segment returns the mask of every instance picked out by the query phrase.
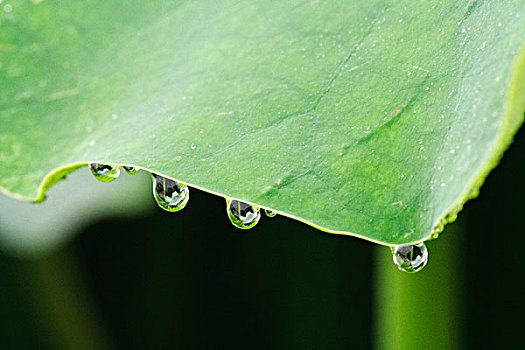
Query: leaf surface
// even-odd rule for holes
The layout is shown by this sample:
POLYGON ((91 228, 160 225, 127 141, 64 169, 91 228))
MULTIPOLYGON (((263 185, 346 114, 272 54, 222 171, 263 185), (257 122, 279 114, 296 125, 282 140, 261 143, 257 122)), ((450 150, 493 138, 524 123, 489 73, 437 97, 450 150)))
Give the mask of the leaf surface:
POLYGON ((17 198, 42 201, 45 191, 67 173, 90 161, 139 166, 210 192, 267 207, 327 231, 354 235, 383 244, 400 244, 426 240, 442 223, 452 220, 468 198, 474 196, 486 175, 495 166, 523 119, 525 108, 525 4, 520 0, 500 2, 476 1, 411 2, 378 0, 372 1, 159 1, 123 2, 114 0, 73 2, 16 0, 0 5, 0 109, 0 189, 17 198))

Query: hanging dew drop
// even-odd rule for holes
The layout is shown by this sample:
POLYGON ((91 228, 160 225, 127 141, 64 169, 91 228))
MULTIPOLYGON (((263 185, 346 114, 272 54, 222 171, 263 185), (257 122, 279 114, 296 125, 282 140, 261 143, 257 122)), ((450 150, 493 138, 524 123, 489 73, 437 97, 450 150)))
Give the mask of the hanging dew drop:
POLYGON ((233 225, 241 229, 249 229, 255 226, 259 222, 260 218, 260 209, 247 203, 232 199, 227 199, 227 213, 229 218, 233 225))
POLYGON ((123 169, 130 175, 136 175, 140 170, 140 168, 138 167, 123 166, 123 169))
POLYGON ((269 217, 274 217, 278 214, 277 213, 269 209, 265 209, 265 214, 269 217))
POLYGON ((412 273, 420 271, 427 264, 428 260, 428 251, 424 243, 420 243, 413 245, 397 246, 393 247, 393 261, 401 271, 412 273))
POLYGON ((120 167, 107 164, 90 163, 89 166, 92 173, 96 179, 102 182, 109 182, 113 181, 119 177, 120 173, 120 167))
POLYGON ((156 174, 152 174, 153 180, 153 195, 158 205, 163 209, 170 212, 176 212, 183 209, 186 205, 189 199, 189 188, 185 185, 170 179, 165 178, 156 174))

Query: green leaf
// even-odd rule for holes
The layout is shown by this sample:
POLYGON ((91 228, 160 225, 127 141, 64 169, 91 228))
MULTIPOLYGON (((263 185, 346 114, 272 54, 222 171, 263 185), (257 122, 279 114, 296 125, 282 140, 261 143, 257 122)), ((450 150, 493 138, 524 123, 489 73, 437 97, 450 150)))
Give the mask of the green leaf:
POLYGON ((89 161, 140 166, 209 192, 268 207, 326 231, 354 235, 383 244, 401 244, 429 239, 437 226, 451 220, 469 197, 474 196, 490 169, 495 166, 523 119, 525 108, 525 6, 522 0, 492 2, 479 0, 431 2, 397 1, 187 1, 91 1, 74 2, 13 0, 0 5, 0 189, 17 198, 38 201, 62 175, 89 161))

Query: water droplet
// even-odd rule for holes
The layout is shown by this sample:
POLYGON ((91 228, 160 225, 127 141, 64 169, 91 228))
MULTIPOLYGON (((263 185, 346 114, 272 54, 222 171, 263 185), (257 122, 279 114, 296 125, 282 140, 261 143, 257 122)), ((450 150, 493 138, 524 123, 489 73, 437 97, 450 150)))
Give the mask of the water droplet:
POLYGON ((274 217, 278 214, 277 213, 269 209, 265 209, 265 214, 269 217, 274 217))
POLYGON ((123 166, 124 170, 130 175, 133 175, 137 174, 140 170, 140 168, 139 167, 123 166))
POLYGON ((113 181, 119 177, 120 171, 119 167, 107 164, 94 163, 90 163, 89 166, 92 173, 96 179, 102 182, 109 182, 113 181))
POLYGON ((233 225, 241 229, 249 229, 253 227, 257 224, 260 219, 260 211, 258 207, 237 200, 231 199, 227 199, 227 213, 229 218, 233 225))
POLYGON ((393 247, 393 261, 401 271, 412 273, 420 271, 428 262, 428 251, 424 243, 418 243, 420 244, 411 245, 397 246, 393 247))
POLYGON ((434 226, 431 232, 433 238, 437 238, 442 231, 444 230, 444 226, 442 222, 440 221, 434 226))
POLYGON ((444 221, 448 223, 452 223, 452 222, 456 221, 457 217, 457 212, 450 212, 445 216, 444 221))
POLYGON ((163 209, 170 212, 175 212, 183 209, 186 205, 189 199, 189 190, 187 186, 170 179, 161 176, 156 174, 152 174, 153 180, 153 195, 158 205, 163 209))

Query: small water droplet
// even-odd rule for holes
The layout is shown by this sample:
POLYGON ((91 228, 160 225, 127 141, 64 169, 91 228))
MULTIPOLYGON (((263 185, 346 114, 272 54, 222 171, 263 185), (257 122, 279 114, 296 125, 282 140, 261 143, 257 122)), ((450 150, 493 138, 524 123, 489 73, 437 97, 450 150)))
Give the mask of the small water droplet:
POLYGON ((444 219, 447 223, 451 223, 455 221, 456 221, 457 217, 457 212, 451 212, 446 215, 444 219))
POLYGON ((260 219, 260 211, 258 207, 237 200, 231 199, 227 199, 227 213, 229 218, 233 225, 241 229, 249 229, 253 227, 257 224, 260 219))
POLYGON ((432 235, 438 235, 444 230, 444 226, 442 222, 440 221, 433 227, 432 232, 431 230, 432 235))
POLYGON ((96 179, 102 182, 109 182, 113 181, 119 177, 120 171, 119 167, 107 164, 94 163, 90 163, 89 166, 92 173, 96 179))
POLYGON ((140 168, 139 167, 123 166, 124 170, 130 175, 133 175, 137 174, 140 170, 140 168))
POLYGON ((274 217, 278 214, 277 213, 269 209, 265 209, 265 214, 269 217, 274 217))
POLYGON ((412 273, 420 271, 428 262, 428 251, 424 243, 421 243, 413 245, 395 246, 393 249, 393 261, 401 271, 412 273))
POLYGON ((153 180, 153 195, 158 205, 163 209, 170 212, 176 212, 183 209, 186 205, 189 199, 189 190, 187 186, 170 179, 161 176, 156 174, 152 174, 153 180))

